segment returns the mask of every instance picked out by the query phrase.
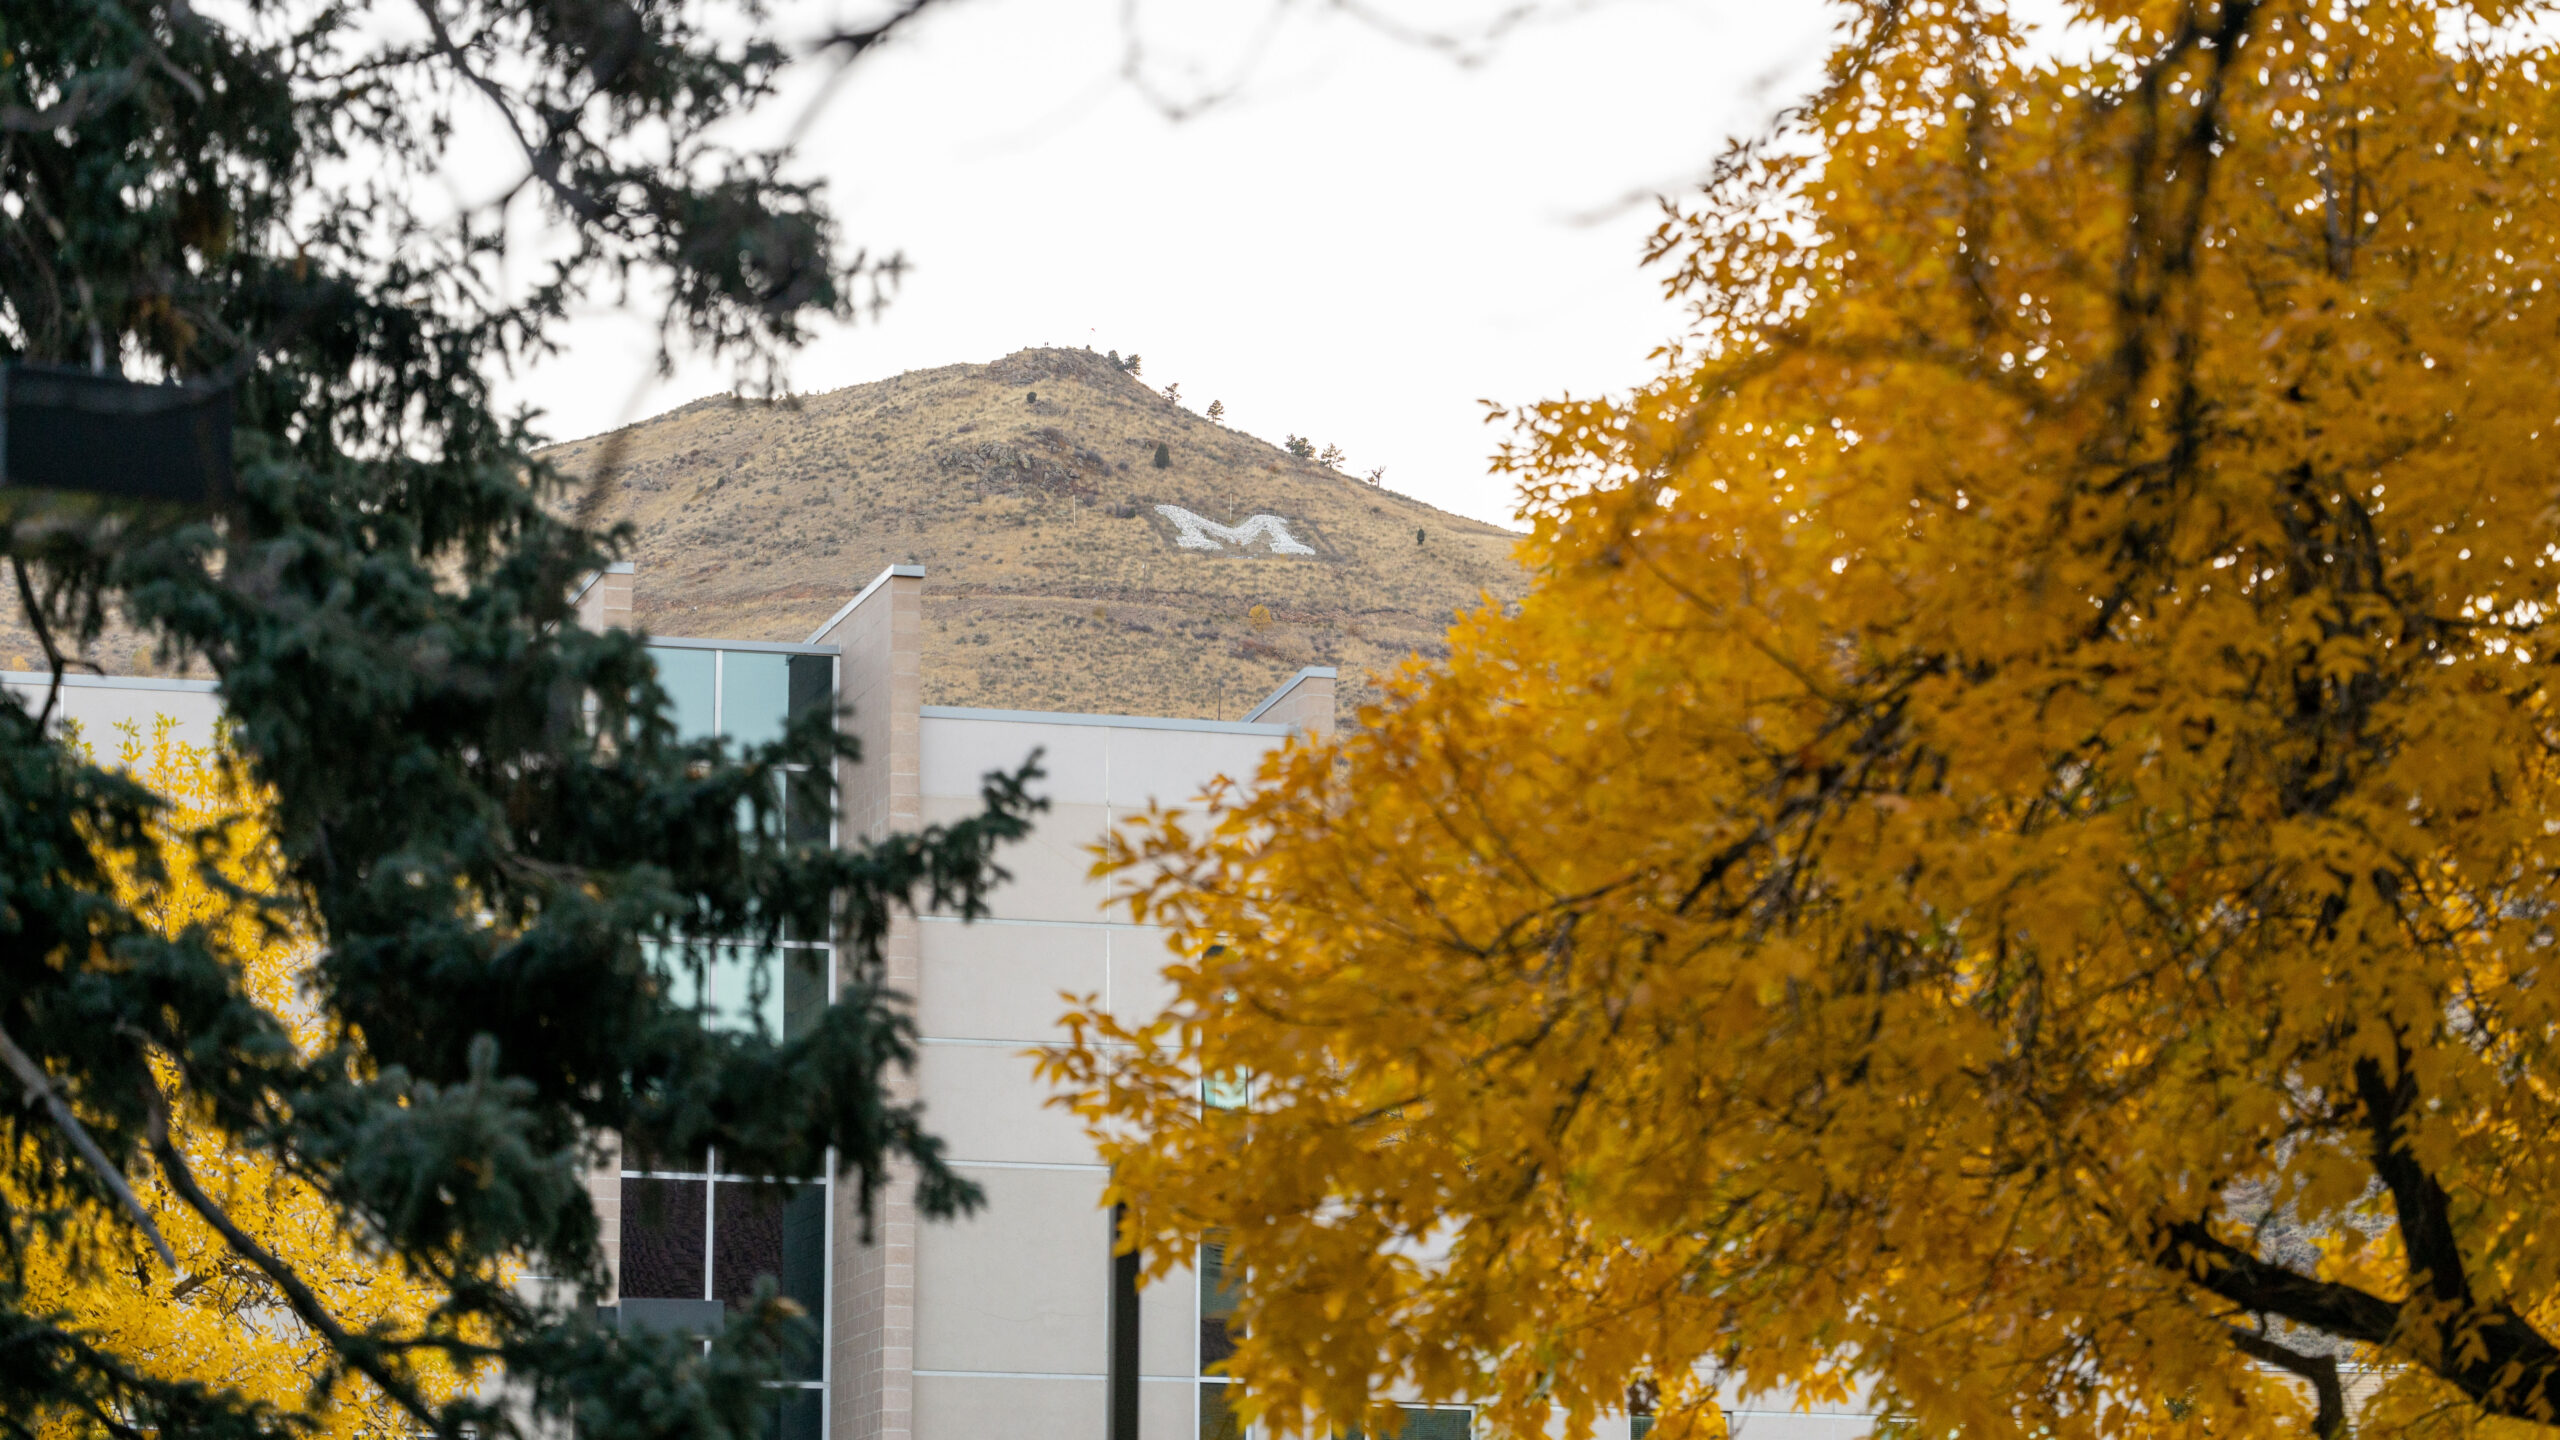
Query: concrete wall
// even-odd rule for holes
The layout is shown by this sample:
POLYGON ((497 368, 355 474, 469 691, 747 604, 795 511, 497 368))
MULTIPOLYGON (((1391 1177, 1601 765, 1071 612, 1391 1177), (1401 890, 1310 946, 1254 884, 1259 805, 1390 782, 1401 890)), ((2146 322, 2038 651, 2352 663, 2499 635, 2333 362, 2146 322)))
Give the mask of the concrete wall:
MULTIPOLYGON (((198 747, 211 745, 222 705, 214 682, 209 680, 65 674, 55 712, 58 722, 69 721, 101 761, 114 763, 124 736, 119 726, 131 725, 146 748, 152 740, 156 720, 164 715, 174 721, 173 738, 198 747)), ((0 692, 32 713, 44 705, 52 679, 49 672, 0 671, 0 692)))
MULTIPOLYGON (((918 1078, 928 1124, 947 1141, 956 1166, 986 1189, 988 1206, 965 1223, 923 1225, 916 1241, 914 1416, 916 1440, 973 1440, 990 1432, 1101 1440, 1105 1433, 1106 1322, 1111 1234, 1101 1201, 1106 1175, 1073 1117, 1048 1105, 1028 1052, 1058 1039, 1068 996, 1094 996, 1128 1017, 1153 1016, 1169 995, 1159 975, 1168 955, 1161 932, 1113 917, 1093 849, 1114 824, 1153 803, 1184 804, 1219 774, 1244 777, 1289 733, 1286 725, 927 708, 921 720, 922 819, 930 825, 974 812, 981 776, 1040 754, 1050 806, 1032 837, 1002 857, 1015 878, 991 899, 992 918, 969 924, 947 915, 922 920, 917 1002, 923 1040, 918 1078)), ((1197 1289, 1187 1272, 1142 1291, 1140 1417, 1142 1440, 1190 1440, 1196 1425, 1197 1289)))

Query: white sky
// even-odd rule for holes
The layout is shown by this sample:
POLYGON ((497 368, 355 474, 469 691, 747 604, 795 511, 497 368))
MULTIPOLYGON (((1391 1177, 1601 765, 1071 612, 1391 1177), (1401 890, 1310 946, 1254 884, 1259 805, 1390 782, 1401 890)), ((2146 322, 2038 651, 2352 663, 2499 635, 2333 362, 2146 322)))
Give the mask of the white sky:
MULTIPOLYGON (((877 323, 831 329, 792 364, 794 387, 811 392, 1046 343, 1141 352, 1150 384, 1178 383, 1192 409, 1223 399, 1229 423, 1277 442, 1290 431, 1343 446, 1355 474, 1383 464, 1388 486, 1465 515, 1508 521, 1512 488, 1484 463, 1497 440, 1479 405, 1620 390, 1648 375, 1647 353, 1682 324, 1639 255, 1657 214, 1643 194, 1681 192, 1725 143, 1800 92, 1819 65, 1831 16, 1818 0, 1584 0, 1578 12, 1512 32, 1477 66, 1387 37, 1318 0, 1162 0, 1127 17, 1132 0, 958 0, 855 67, 803 141, 809 168, 827 177, 853 242, 906 253, 913 267, 902 292, 877 323), (1170 86, 1244 73, 1229 102, 1177 121, 1121 76, 1132 27, 1170 86)), ((555 437, 590 434, 728 388, 724 369, 699 360, 653 382, 649 318, 602 309, 576 319, 567 353, 524 377, 513 394, 546 410, 555 437)), ((1497 15, 1509 0, 1375 0, 1387 12, 1418 18, 1497 15)))

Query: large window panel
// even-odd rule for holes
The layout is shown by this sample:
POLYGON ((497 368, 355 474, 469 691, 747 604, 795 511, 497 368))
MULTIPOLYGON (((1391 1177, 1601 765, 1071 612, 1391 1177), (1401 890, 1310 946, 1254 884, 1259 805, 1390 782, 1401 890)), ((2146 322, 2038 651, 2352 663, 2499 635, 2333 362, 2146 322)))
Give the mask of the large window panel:
POLYGON ((770 743, 781 738, 790 700, 789 655, 763 652, 729 651, 722 653, 720 688, 720 725, 721 733, 739 745, 770 743))
POLYGON ((620 1183, 620 1293, 628 1298, 701 1299, 705 1293, 706 1181, 650 1178, 625 1174, 620 1183))
POLYGON ((814 1029, 830 1000, 831 951, 821 948, 794 948, 783 951, 783 994, 781 1039, 797 1040, 814 1029))
MULTIPOLYGON (((713 1236, 713 1295, 734 1310, 751 1301, 760 1282, 770 1281, 781 1294, 797 1302, 815 1323, 820 1323, 824 1308, 825 1186, 812 1184, 778 1185, 725 1180, 716 1185, 713 1236)), ((821 1356, 813 1349, 792 1359, 790 1379, 818 1379, 821 1373, 821 1356)))
POLYGON ((710 736, 716 731, 716 651, 652 645, 649 652, 657 667, 659 683, 669 696, 671 714, 680 738, 688 740, 710 736))
POLYGON ((835 656, 816 654, 789 656, 788 711, 793 719, 810 710, 832 711, 834 704, 834 686, 835 656))
POLYGON ((785 1035, 786 967, 782 954, 734 946, 719 946, 707 971, 707 983, 702 1012, 708 1028, 750 1033, 761 1023, 765 1035, 778 1039, 785 1035))

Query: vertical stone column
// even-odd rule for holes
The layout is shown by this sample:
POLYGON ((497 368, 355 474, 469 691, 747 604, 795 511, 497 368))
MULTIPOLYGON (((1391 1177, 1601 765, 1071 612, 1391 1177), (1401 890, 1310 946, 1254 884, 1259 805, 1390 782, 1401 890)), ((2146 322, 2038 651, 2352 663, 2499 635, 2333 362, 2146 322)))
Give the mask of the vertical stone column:
MULTIPOLYGON (((848 844, 921 825, 921 566, 895 566, 885 571, 809 639, 839 647, 839 703, 851 710, 842 723, 861 746, 861 763, 840 769, 840 836, 848 844)), ((916 1219, 910 1177, 895 1174, 875 1208, 867 1241, 856 1197, 847 1186, 837 1190, 830 1309, 830 1434, 837 1440, 913 1440, 916 1219)), ((886 979, 893 988, 913 996, 920 974, 919 938, 913 918, 894 919, 885 942, 886 979)), ((889 1095, 894 1102, 914 1098, 912 1077, 892 1076, 889 1095)))
POLYGON ((1284 724, 1319 741, 1331 738, 1337 726, 1336 705, 1337 669, 1328 667, 1304 667, 1244 716, 1245 721, 1284 724))
POLYGON ((582 629, 598 631, 630 627, 637 566, 631 562, 618 562, 588 578, 573 597, 572 602, 582 629))

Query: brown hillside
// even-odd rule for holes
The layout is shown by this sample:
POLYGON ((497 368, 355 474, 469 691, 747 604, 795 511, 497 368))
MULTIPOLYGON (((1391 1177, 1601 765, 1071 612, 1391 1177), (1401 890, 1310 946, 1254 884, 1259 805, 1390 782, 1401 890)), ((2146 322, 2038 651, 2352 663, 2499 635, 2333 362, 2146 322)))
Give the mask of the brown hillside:
POLYGON ((899 562, 925 565, 926 704, 1236 717, 1302 664, 1339 665, 1349 707, 1370 695, 1366 674, 1438 647, 1453 610, 1523 589, 1509 533, 1368 485, 1181 409, 1091 351, 1039 348, 986 365, 954 365, 773 405, 714 398, 552 452, 575 475, 607 467, 606 513, 638 528, 636 618, 655 634, 801 640, 883 567, 899 562), (1185 550, 1168 504, 1226 526, 1271 514, 1313 554, 1274 554, 1268 540, 1185 550), (1170 465, 1153 465, 1161 441, 1170 465))

